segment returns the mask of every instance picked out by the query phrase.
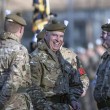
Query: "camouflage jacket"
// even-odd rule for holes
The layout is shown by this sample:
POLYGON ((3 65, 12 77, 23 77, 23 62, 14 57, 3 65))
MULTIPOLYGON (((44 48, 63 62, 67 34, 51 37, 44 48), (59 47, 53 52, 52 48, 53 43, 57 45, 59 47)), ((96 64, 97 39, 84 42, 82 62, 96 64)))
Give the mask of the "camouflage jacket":
POLYGON ((46 101, 47 100, 42 100, 45 99, 46 97, 50 97, 58 94, 59 95, 67 94, 70 101, 73 100, 77 100, 79 98, 83 91, 82 88, 82 84, 80 80, 79 73, 74 69, 72 67, 68 62, 64 60, 59 51, 56 55, 52 50, 50 50, 45 41, 41 41, 43 42, 39 42, 38 46, 38 50, 34 53, 33 51, 32 57, 30 63, 31 67, 31 71, 33 79, 33 83, 38 85, 40 88, 38 92, 37 93, 37 101, 33 101, 39 106, 41 101, 42 105, 44 101, 44 103, 45 105, 46 101))
POLYGON ((27 49, 22 45, 18 39, 18 37, 11 33, 7 32, 0 35, 0 110, 3 108, 3 110, 30 110, 31 106, 30 105, 30 99, 26 92, 26 88, 30 85, 31 81, 30 80, 30 72, 29 61, 27 49))
POLYGON ((107 51, 103 54, 102 59, 97 71, 97 76, 96 85, 94 91, 94 97, 97 102, 104 101, 102 100, 110 99, 110 50, 107 51))
POLYGON ((72 51, 71 50, 64 47, 62 47, 60 51, 64 59, 70 63, 71 65, 72 63, 73 68, 77 69, 79 71, 81 80, 83 85, 83 91, 85 91, 86 92, 88 88, 89 84, 89 79, 85 71, 85 70, 82 65, 81 62, 76 54, 72 51))

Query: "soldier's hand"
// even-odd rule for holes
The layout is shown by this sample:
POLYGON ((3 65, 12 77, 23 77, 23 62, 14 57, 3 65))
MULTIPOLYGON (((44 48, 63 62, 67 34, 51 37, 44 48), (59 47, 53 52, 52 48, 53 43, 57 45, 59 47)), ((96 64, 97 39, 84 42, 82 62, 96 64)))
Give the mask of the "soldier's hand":
POLYGON ((0 104, 0 110, 3 110, 4 108, 4 106, 1 102, 0 104))
POLYGON ((73 109, 74 110, 80 110, 80 105, 77 101, 73 101, 72 100, 71 105, 73 109))

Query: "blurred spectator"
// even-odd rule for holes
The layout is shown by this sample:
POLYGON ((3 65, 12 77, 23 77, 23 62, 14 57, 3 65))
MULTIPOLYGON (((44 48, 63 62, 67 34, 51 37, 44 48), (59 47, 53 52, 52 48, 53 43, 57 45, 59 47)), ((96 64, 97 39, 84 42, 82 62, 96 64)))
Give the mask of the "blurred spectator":
POLYGON ((95 76, 96 76, 95 72, 97 67, 96 65, 98 64, 99 60, 99 55, 96 53, 95 48, 93 43, 89 43, 88 45, 87 54, 89 62, 88 69, 89 73, 88 74, 91 81, 94 80, 95 76))
POLYGON ((93 84, 92 84, 96 75, 95 74, 94 72, 96 68, 96 64, 95 64, 97 60, 95 59, 97 59, 96 54, 94 51, 94 46, 91 42, 88 46, 88 49, 86 49, 82 47, 78 47, 77 49, 77 53, 82 62, 83 66, 84 66, 86 71, 87 71, 87 74, 90 80, 90 84, 86 94, 85 97, 81 98, 82 110, 97 110, 96 104, 93 97, 92 92, 93 94, 93 84))
POLYGON ((89 62, 87 56, 86 49, 82 47, 78 47, 75 51, 79 57, 81 59, 82 63, 86 69, 87 69, 87 68, 89 64, 89 62))
POLYGON ((102 45, 102 41, 99 39, 97 39, 95 43, 96 44, 95 49, 95 50, 100 57, 102 56, 105 51, 104 47, 102 45))

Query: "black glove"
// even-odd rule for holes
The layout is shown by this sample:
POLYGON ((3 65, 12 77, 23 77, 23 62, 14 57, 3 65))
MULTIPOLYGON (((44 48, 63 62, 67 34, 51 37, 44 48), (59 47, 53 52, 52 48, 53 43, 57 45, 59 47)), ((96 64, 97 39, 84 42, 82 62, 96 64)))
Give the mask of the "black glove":
POLYGON ((3 110, 4 108, 4 106, 1 102, 0 104, 0 110, 3 110))
POLYGON ((80 105, 77 101, 73 101, 72 100, 71 105, 73 109, 74 110, 80 110, 80 105))

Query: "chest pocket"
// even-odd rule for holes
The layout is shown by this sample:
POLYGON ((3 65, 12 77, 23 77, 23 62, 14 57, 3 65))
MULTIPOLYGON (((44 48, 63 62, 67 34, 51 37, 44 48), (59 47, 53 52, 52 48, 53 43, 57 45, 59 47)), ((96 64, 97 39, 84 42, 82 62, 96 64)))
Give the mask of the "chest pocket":
POLYGON ((45 74, 43 74, 41 83, 44 87, 48 89, 49 88, 53 88, 55 85, 55 83, 58 77, 61 72, 60 66, 58 65, 57 64, 55 61, 51 60, 46 60, 48 61, 43 62, 43 73, 45 74))
POLYGON ((56 63, 55 62, 51 60, 47 60, 47 61, 43 63, 45 67, 46 70, 50 72, 52 72, 56 71, 56 63))

